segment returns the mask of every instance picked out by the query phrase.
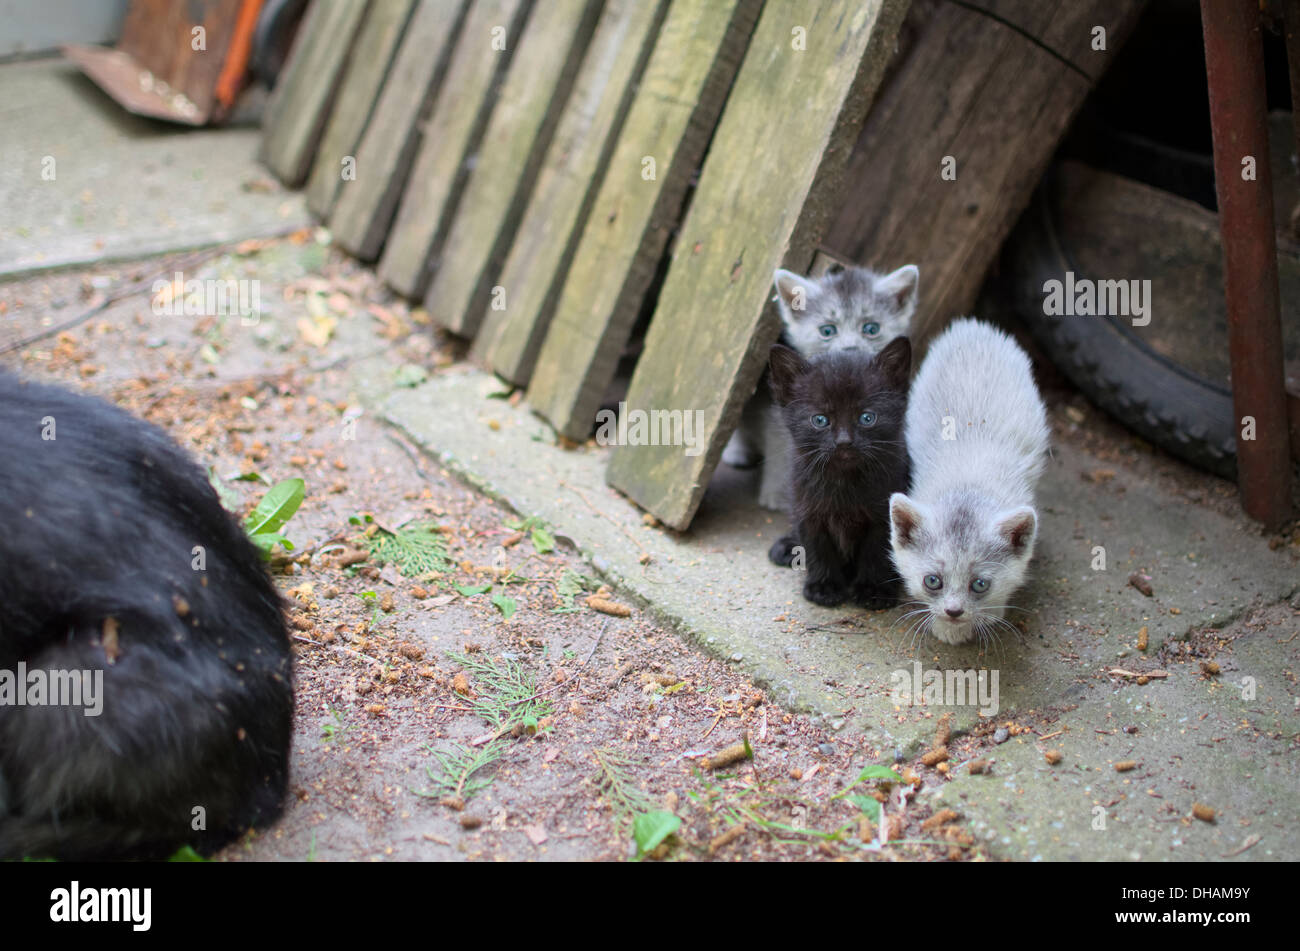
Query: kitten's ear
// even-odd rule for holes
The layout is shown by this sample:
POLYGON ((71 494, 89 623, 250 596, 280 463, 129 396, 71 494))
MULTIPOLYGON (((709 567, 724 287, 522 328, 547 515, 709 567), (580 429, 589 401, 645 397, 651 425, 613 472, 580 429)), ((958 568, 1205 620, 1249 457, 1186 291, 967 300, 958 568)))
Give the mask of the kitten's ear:
POLYGON ((919 270, 916 265, 906 265, 877 280, 875 291, 891 299, 900 312, 910 314, 915 308, 918 294, 919 270))
POLYGON ((893 493, 890 498, 891 544, 902 549, 912 547, 917 543, 923 519, 921 508, 903 493, 893 493))
POLYGON ((875 357, 877 367, 883 374, 888 384, 895 389, 906 390, 911 368, 911 345, 908 336, 899 336, 892 341, 875 357))
POLYGON ((1036 513, 1032 507, 1024 506, 999 516, 996 528, 998 535, 1006 541, 1017 554, 1023 554, 1031 550, 1035 538, 1037 523, 1036 513))
POLYGON ((795 381, 809 369, 809 365, 799 353, 793 349, 780 344, 772 346, 769 359, 771 381, 774 398, 779 405, 786 405, 791 399, 795 381))
POLYGON ((774 273, 774 281, 783 316, 789 319, 799 318, 806 309, 808 302, 816 291, 816 282, 787 270, 778 268, 774 273))

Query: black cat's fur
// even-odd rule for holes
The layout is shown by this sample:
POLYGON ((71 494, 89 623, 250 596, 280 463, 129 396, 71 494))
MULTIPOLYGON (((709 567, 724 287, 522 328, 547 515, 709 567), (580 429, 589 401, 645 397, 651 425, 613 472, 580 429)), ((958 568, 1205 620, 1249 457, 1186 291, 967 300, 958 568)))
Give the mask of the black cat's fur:
POLYGON ((0 370, 0 669, 103 671, 102 712, 90 717, 81 707, 0 704, 0 859, 51 857, 61 859, 163 858, 187 843, 203 854, 214 851, 255 825, 267 825, 279 815, 286 787, 293 701, 290 645, 277 592, 253 544, 223 508, 203 472, 164 432, 106 403, 46 385, 26 383, 0 370))
POLYGON ((910 476, 903 431, 911 357, 910 340, 899 336, 874 358, 864 352, 836 351, 807 360, 794 350, 780 345, 772 348, 769 367, 774 396, 792 438, 793 447, 791 496, 794 530, 773 544, 768 557, 778 565, 791 566, 800 545, 804 548, 807 576, 802 590, 806 599, 828 607, 849 600, 872 609, 894 605, 899 583, 890 558, 890 493, 906 491, 910 476), (865 412, 875 413, 874 423, 865 426, 860 419, 865 412), (813 423, 820 415, 829 423, 822 429, 813 423))

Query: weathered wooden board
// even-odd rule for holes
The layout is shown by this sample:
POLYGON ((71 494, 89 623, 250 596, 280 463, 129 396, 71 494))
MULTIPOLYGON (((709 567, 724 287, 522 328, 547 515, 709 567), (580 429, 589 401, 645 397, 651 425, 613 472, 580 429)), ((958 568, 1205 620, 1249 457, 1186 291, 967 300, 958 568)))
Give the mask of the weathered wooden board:
POLYGON ((586 438, 669 238, 678 218, 689 181, 698 167, 754 27, 763 0, 674 0, 627 118, 562 287, 528 390, 529 404, 566 436, 577 441, 586 438), (646 158, 654 160, 653 178, 649 176, 646 158))
POLYGON ((381 249, 421 136, 421 126, 441 82, 468 0, 420 0, 404 34, 394 62, 356 153, 356 178, 341 184, 330 226, 337 244, 365 261, 374 259, 381 249))
POLYGON ((528 382, 563 280, 627 112, 669 5, 667 0, 610 0, 591 42, 502 270, 494 282, 505 290, 482 317, 472 356, 490 367, 506 380, 519 385, 528 382))
POLYGON ((912 336, 923 340, 950 318, 969 311, 996 253, 1025 206, 1082 100, 1124 42, 1143 0, 1088 0, 1059 4, 1025 0, 977 0, 976 6, 937 2, 873 107, 851 159, 841 208, 822 245, 849 259, 885 269, 915 262, 921 271, 921 294, 912 336), (1092 49, 1095 27, 1105 28, 1105 50, 1092 49))
POLYGON ((425 300, 431 316, 456 334, 474 336, 491 290, 491 279, 497 274, 575 79, 585 49, 591 37, 602 5, 601 0, 545 0, 536 10, 523 33, 479 147, 477 161, 461 198, 459 210, 445 238, 425 300))
POLYGON ((306 188, 307 207, 322 220, 328 219, 345 173, 345 162, 350 158, 355 160, 357 148, 390 68, 414 6, 414 0, 382 0, 368 9, 313 164, 306 188))
POLYGON ((300 29, 266 112, 261 159, 283 183, 291 187, 298 187, 306 177, 338 85, 349 58, 349 52, 367 6, 365 0, 315 0, 300 29))
POLYGON ((533 0, 473 0, 424 132, 422 142, 386 242, 377 272, 390 287, 409 297, 418 297, 425 290, 438 244, 453 217, 468 173, 467 162, 484 130, 496 89, 518 44, 522 26, 533 0))
POLYGON ((774 2, 764 8, 711 145, 628 392, 624 413, 671 413, 703 423, 692 448, 681 444, 683 433, 667 433, 669 445, 619 445, 612 454, 607 480, 672 528, 687 528, 745 400, 752 391, 778 332, 778 319, 767 307, 773 269, 782 264, 806 266, 830 216, 829 202, 838 194, 838 179, 891 53, 907 0, 815 0, 797 8, 774 2))

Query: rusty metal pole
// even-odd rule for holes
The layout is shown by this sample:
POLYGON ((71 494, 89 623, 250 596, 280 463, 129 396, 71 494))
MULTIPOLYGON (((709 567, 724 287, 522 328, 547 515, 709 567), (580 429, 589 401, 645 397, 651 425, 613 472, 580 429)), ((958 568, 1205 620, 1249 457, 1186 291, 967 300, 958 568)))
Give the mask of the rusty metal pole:
POLYGON ((1238 482, 1244 508, 1251 517, 1274 529, 1290 517, 1290 464, 1272 191, 1266 111, 1266 95, 1258 0, 1200 0, 1206 57, 1216 183, 1225 266, 1225 284, 1234 410, 1236 418, 1238 482), (1253 419, 1254 439, 1243 437, 1253 419))

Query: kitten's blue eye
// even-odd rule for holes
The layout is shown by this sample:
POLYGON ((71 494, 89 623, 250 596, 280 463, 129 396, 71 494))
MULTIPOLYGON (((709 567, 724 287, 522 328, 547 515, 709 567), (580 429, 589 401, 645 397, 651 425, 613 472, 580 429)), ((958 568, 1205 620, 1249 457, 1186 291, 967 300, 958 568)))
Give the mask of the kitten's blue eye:
POLYGON ((828 339, 836 335, 839 329, 833 324, 824 324, 819 327, 818 330, 822 338, 828 339))
POLYGON ((823 414, 817 414, 811 417, 812 426, 817 429, 825 429, 831 424, 827 416, 823 414))
POLYGON ((877 418, 875 412, 865 411, 859 417, 859 424, 866 427, 873 426, 877 418))
POLYGON ((983 594, 988 590, 990 582, 984 578, 976 578, 971 582, 970 589, 973 592, 977 594, 983 594))
POLYGON ((862 328, 862 332, 869 337, 874 337, 878 335, 881 329, 879 323, 875 322, 866 322, 862 328))
POLYGON ((931 591, 938 591, 944 586, 941 578, 934 574, 928 574, 923 580, 924 586, 931 591))

